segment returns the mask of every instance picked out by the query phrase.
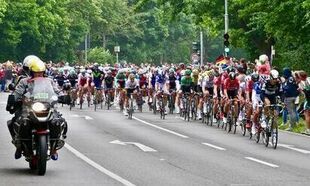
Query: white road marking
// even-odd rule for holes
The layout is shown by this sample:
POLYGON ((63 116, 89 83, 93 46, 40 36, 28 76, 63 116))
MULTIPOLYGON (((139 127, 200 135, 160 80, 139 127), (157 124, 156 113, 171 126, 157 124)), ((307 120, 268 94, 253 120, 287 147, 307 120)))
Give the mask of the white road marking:
POLYGON ((226 149, 212 144, 206 143, 202 143, 202 144, 219 150, 225 151, 226 149))
POLYGON ((69 116, 73 117, 80 117, 80 116, 76 114, 73 114, 69 116))
POLYGON ((84 116, 86 120, 92 120, 94 119, 88 116, 84 116))
POLYGON ((307 150, 294 147, 294 145, 280 144, 278 144, 278 146, 286 148, 292 150, 306 154, 310 154, 310 151, 307 150))
POLYGON ((134 184, 126 180, 112 172, 106 169, 100 165, 90 159, 72 147, 66 143, 65 146, 66 148, 79 158, 86 162, 87 163, 101 172, 105 174, 126 186, 135 186, 134 184))
POLYGON ((128 145, 126 144, 131 145, 132 145, 136 146, 140 149, 145 152, 156 152, 158 151, 152 148, 147 146, 140 143, 134 142, 124 142, 117 140, 113 140, 115 141, 112 141, 109 143, 123 145, 128 145))
POLYGON ((164 131, 175 135, 183 138, 189 138, 189 137, 173 131, 157 126, 148 122, 142 120, 133 116, 132 118, 138 121, 140 121, 140 122, 153 127, 164 131))
POLYGON ((258 163, 260 163, 274 168, 278 168, 279 166, 274 164, 263 161, 252 157, 246 157, 244 158, 258 163))
POLYGON ((131 144, 136 146, 142 150, 142 151, 147 152, 156 152, 158 151, 154 149, 145 145, 139 143, 131 142, 126 142, 127 144, 131 144))
POLYGON ((108 143, 123 145, 125 145, 127 144, 118 140, 115 140, 108 143))

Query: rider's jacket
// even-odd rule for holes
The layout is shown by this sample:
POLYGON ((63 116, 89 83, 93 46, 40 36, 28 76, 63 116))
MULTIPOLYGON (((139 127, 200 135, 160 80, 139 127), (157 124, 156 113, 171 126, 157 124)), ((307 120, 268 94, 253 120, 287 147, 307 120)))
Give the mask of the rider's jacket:
MULTIPOLYGON (((14 94, 15 98, 15 101, 21 101, 23 97, 24 94, 32 90, 34 85, 33 83, 33 79, 30 77, 22 79, 21 79, 19 83, 17 85, 13 94, 14 94)), ((59 94, 61 92, 57 87, 53 81, 53 80, 49 78, 45 78, 48 79, 51 84, 52 85, 54 90, 56 94, 59 94)))

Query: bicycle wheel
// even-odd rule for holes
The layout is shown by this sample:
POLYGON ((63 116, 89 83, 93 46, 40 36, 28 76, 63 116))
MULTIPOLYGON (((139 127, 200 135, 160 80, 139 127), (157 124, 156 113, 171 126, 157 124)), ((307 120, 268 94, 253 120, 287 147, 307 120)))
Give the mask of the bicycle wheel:
POLYGON ((255 139, 256 143, 258 143, 260 139, 260 132, 261 134, 260 130, 259 128, 255 134, 255 139))
POLYGON ((214 114, 213 109, 213 105, 214 104, 210 103, 210 116, 209 120, 210 122, 210 126, 213 126, 213 120, 214 114))
POLYGON ((240 128, 241 126, 242 135, 245 136, 247 128, 246 130, 246 121, 244 120, 242 120, 241 124, 240 128))
POLYGON ((191 107, 189 100, 187 101, 186 102, 186 109, 187 121, 190 121, 190 117, 191 107))
POLYGON ((109 110, 111 105, 110 103, 111 101, 111 96, 109 92, 108 91, 107 102, 107 110, 109 110))
POLYGON ((236 123, 237 119, 238 118, 234 117, 232 119, 232 124, 234 128, 234 134, 236 134, 237 124, 236 123))
POLYGON ((275 149, 277 148, 278 140, 278 127, 275 121, 274 122, 274 118, 272 119, 271 134, 271 140, 273 148, 275 149))
POLYGON ((156 97, 154 97, 152 105, 153 109, 152 107, 153 111, 153 114, 157 115, 156 114, 156 97))
POLYGON ((94 96, 93 96, 94 110, 95 112, 97 109, 97 102, 98 98, 97 97, 97 92, 95 88, 94 96))
POLYGON ((192 101, 191 108, 192 116, 192 120, 197 120, 197 109, 196 100, 194 96, 194 99, 192 101))
POLYGON ((261 133, 262 139, 265 146, 268 147, 269 143, 269 136, 268 136, 266 131, 264 129, 261 133))
POLYGON ((165 108, 164 101, 162 99, 161 106, 161 110, 163 117, 164 120, 165 118, 165 108))
POLYGON ((80 109, 82 109, 83 102, 83 98, 80 98, 80 109))
POLYGON ((131 98, 130 105, 130 106, 128 114, 128 118, 131 119, 132 119, 133 109, 133 102, 131 98))
POLYGON ((227 128, 225 129, 227 129, 227 133, 230 133, 232 129, 232 120, 228 120, 227 124, 227 128))

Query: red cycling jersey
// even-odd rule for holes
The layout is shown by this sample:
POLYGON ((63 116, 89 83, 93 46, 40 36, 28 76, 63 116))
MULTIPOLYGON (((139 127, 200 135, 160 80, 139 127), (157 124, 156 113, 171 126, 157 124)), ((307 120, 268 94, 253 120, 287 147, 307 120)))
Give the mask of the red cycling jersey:
POLYGON ((147 78, 144 76, 140 76, 139 83, 140 88, 141 87, 147 83, 147 78))
POLYGON ((221 84, 221 76, 217 77, 214 77, 213 81, 214 85, 217 85, 219 87, 221 84))
POLYGON ((251 93, 253 89, 254 83, 252 80, 250 80, 246 82, 246 92, 250 92, 251 93))
POLYGON ((81 77, 80 80, 79 85, 84 86, 87 82, 87 77, 81 77))
POLYGON ((224 89, 231 91, 232 90, 238 90, 239 88, 239 81, 237 79, 233 80, 230 80, 228 77, 224 82, 224 89))

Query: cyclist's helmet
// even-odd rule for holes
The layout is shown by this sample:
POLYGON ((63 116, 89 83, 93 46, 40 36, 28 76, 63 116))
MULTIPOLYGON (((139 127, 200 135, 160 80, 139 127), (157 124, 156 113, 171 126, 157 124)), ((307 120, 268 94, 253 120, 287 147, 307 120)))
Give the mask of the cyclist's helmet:
POLYGON ((279 77, 279 72, 276 70, 271 70, 270 75, 271 79, 278 79, 279 77))
POLYGON ((199 73, 198 69, 194 69, 192 73, 193 73, 193 76, 198 76, 199 74, 199 73))
POLYGON ((229 79, 231 80, 235 80, 236 78, 236 73, 234 72, 230 72, 229 75, 229 79))
POLYGON ((63 90, 68 91, 66 90, 70 90, 71 86, 71 84, 69 83, 65 83, 63 86, 63 90))
POLYGON ((227 71, 227 73, 235 72, 235 70, 233 66, 228 66, 227 71))
POLYGON ((192 75, 191 74, 191 69, 190 71, 189 69, 185 71, 185 75, 188 76, 192 75))
POLYGON ((238 65, 237 68, 238 73, 245 74, 246 73, 246 69, 241 65, 238 65))
POLYGON ((259 74, 255 73, 254 72, 251 76, 251 78, 253 82, 257 82, 259 79, 259 74))
POLYGON ((132 72, 129 76, 129 79, 133 81, 135 78, 135 76, 132 72))

